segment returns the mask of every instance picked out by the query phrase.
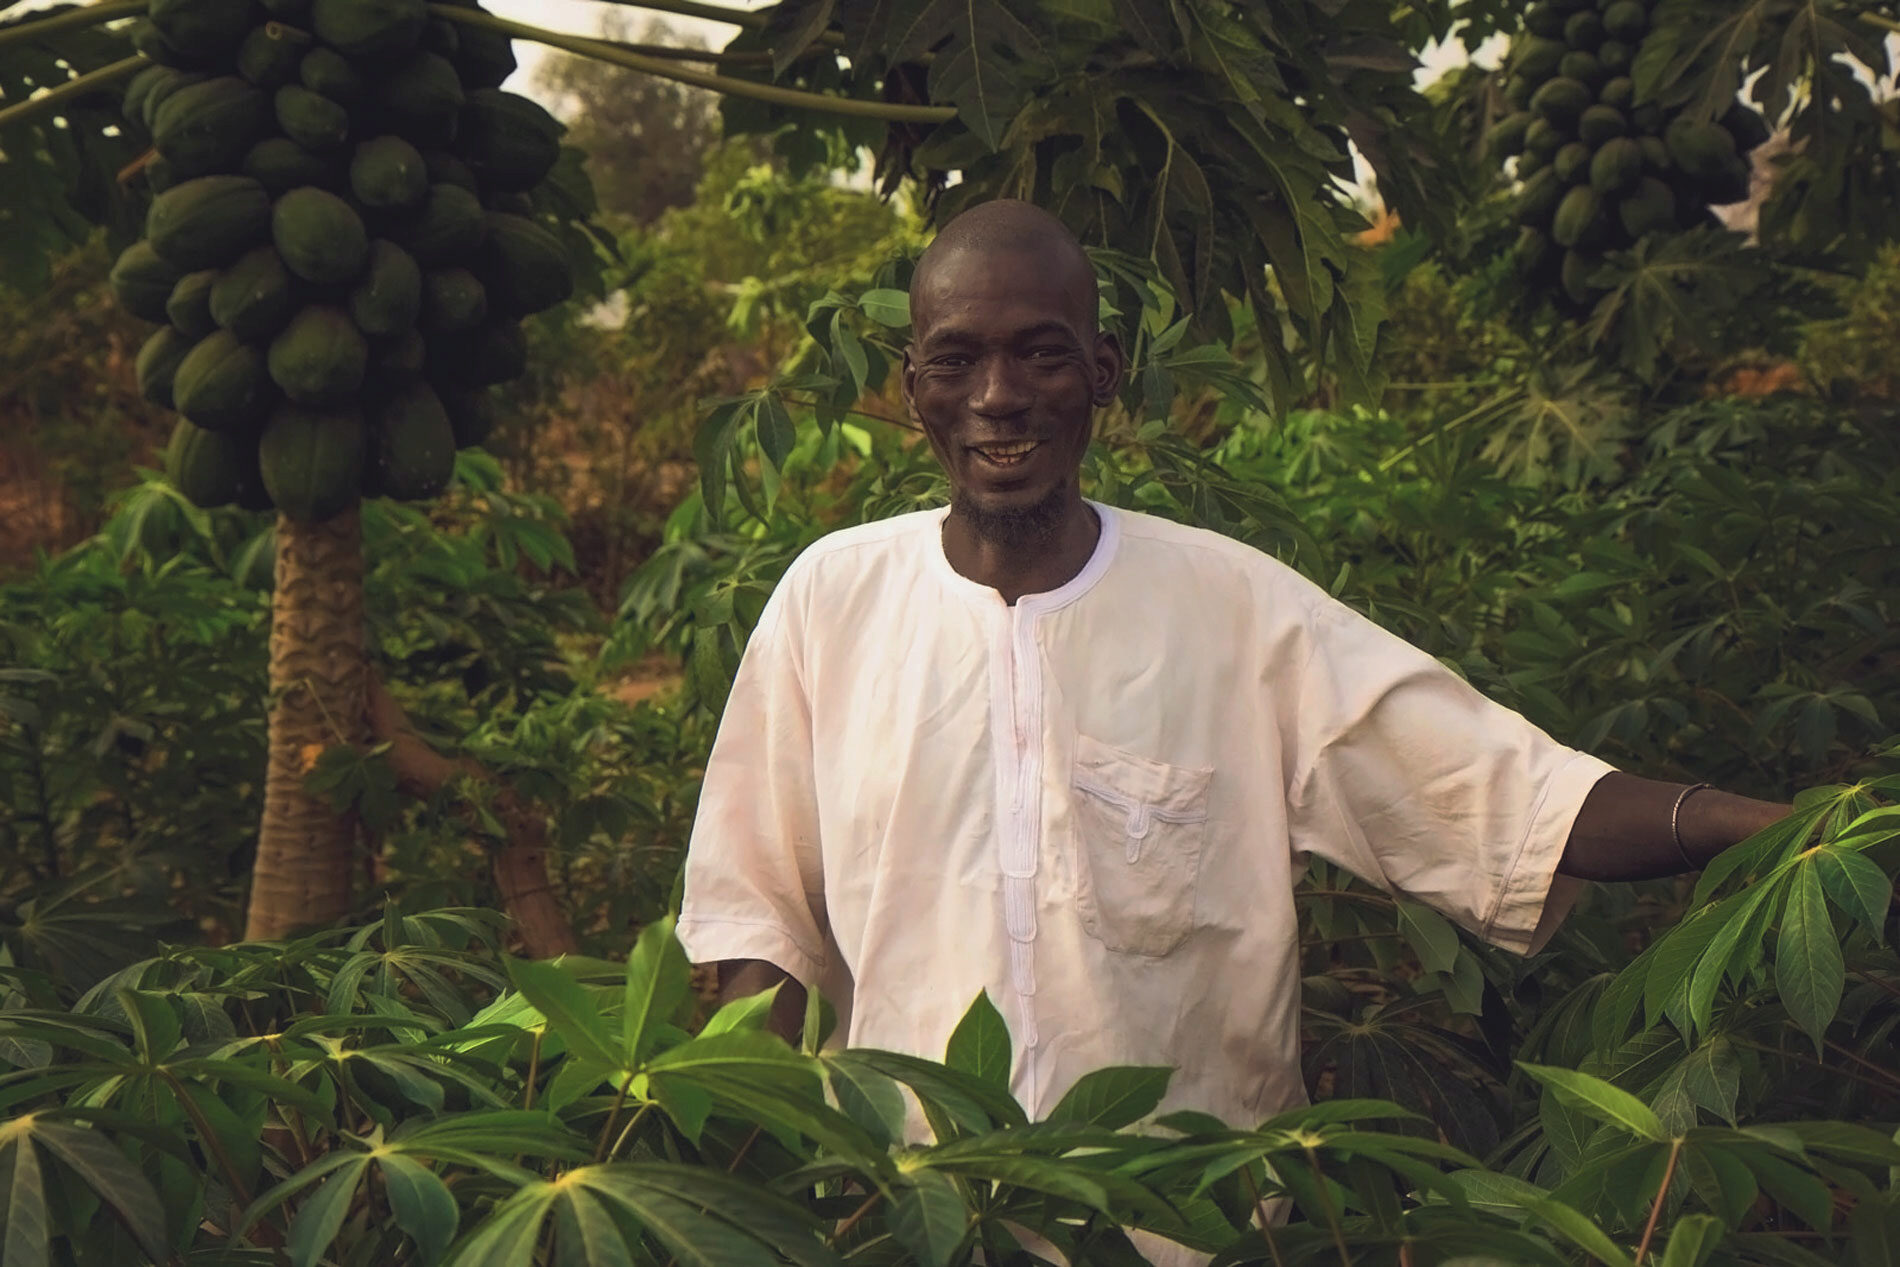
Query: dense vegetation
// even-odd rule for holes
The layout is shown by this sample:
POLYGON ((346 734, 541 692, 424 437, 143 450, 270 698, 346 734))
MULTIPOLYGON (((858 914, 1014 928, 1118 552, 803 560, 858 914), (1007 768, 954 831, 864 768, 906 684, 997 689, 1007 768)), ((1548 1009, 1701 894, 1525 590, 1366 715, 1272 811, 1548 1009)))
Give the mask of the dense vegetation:
MULTIPOLYGON (((265 801, 277 520, 238 507, 199 508, 156 468, 172 422, 139 391, 132 356, 146 330, 114 303, 106 274, 126 243, 49 213, 0 248, 20 289, 0 292, 0 434, 44 507, 0 582, 0 1262, 644 1264, 1025 1262, 1024 1228, 1083 1263, 1136 1264, 1136 1228, 1242 1263, 1890 1263, 1900 1259, 1900 744, 1900 503, 1892 349, 1900 270, 1879 136, 1896 103, 1846 86, 1836 51, 1887 64, 1850 8, 1664 4, 1628 91, 1712 122, 1748 72, 1752 105, 1798 142, 1744 236, 1703 220, 1592 251, 1589 292, 1512 254, 1528 183, 1487 136, 1534 96, 1511 78, 1552 15, 1459 6, 1465 39, 1524 26, 1504 74, 1454 71, 1416 101, 1395 98, 1409 49, 1448 30, 1452 12, 1328 4, 1311 54, 1276 48, 1265 64, 1319 102, 1307 117, 1234 96, 1260 60, 1186 79, 1171 98, 1140 88, 1157 57, 1205 68, 1255 38, 1196 0, 1179 41, 1137 0, 1101 16, 1011 11, 1033 36, 994 64, 1003 93, 972 104, 966 72, 983 57, 935 6, 905 44, 844 2, 783 6, 735 39, 721 72, 870 98, 886 83, 959 107, 933 135, 788 125, 781 107, 725 101, 725 140, 702 139, 709 98, 650 90, 647 116, 691 139, 692 177, 644 190, 645 143, 607 116, 621 71, 559 62, 550 70, 601 195, 594 288, 615 310, 570 304, 524 320, 527 373, 497 390, 497 425, 430 503, 367 499, 359 512, 374 735, 290 749, 302 792, 348 828, 349 911, 318 931, 243 941, 265 801), (1535 959, 1499 955, 1430 911, 1325 868, 1301 883, 1307 1109, 1258 1124, 1154 1115, 1167 1070, 1100 1070, 1034 1125, 1008 1097, 1008 1035, 980 998, 940 1059, 829 1047, 822 1000, 798 1049, 762 1033, 763 999, 713 1010, 670 934, 698 774, 749 628, 786 563, 821 533, 942 501, 943 484, 894 391, 911 259, 960 186, 939 187, 945 163, 981 190, 1036 193, 1079 218, 1135 372, 1087 460, 1093 496, 1228 533, 1274 553, 1551 731, 1632 771, 1798 801, 1798 815, 1682 881, 1596 888, 1535 959), (1336 130, 1376 152, 1384 126, 1418 134, 1379 174, 1405 226, 1354 238, 1359 212, 1305 189, 1306 267, 1292 268, 1276 223, 1197 197, 1193 174, 1237 161, 1219 130, 1189 125, 1225 111, 1267 119, 1244 140, 1306 181, 1335 168, 1336 130), (836 178, 869 139, 888 201, 836 178), (1127 126, 1091 135, 1078 64, 1127 126), (923 1105, 935 1142, 901 1142, 905 1088, 923 1105), (1380 122, 1346 121, 1360 99, 1397 101, 1380 122), (1208 282, 1266 262, 1261 290, 1208 282), (541 903, 513 864, 543 858, 541 903), (1255 1227, 1255 1213, 1284 1200, 1291 1221, 1255 1227), (573 952, 536 954, 551 926, 573 952)), ((1605 34, 1582 25, 1571 69, 1601 97, 1605 34)), ((0 226, 42 213, 50 186, 24 181, 0 226)))

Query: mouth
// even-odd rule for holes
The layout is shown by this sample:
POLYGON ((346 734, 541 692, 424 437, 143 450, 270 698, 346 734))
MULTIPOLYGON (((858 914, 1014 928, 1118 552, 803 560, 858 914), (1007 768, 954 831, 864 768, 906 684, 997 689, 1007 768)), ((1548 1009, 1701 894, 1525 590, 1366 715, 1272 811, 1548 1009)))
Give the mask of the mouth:
POLYGON ((987 464, 1000 469, 1005 469, 1023 464, 1042 446, 1042 442, 1035 439, 968 446, 969 450, 987 464))

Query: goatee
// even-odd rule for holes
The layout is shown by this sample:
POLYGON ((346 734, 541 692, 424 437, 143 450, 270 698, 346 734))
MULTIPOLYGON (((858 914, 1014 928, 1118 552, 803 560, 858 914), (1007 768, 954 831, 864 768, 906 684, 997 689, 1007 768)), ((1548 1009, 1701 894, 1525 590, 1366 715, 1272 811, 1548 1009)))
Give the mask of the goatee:
POLYGON ((1063 520, 1068 487, 1066 482, 1053 486, 1044 497, 1030 505, 1001 510, 985 508, 977 504, 960 490, 953 492, 952 509, 968 526, 977 539, 1006 549, 1017 549, 1046 544, 1053 540, 1063 520))

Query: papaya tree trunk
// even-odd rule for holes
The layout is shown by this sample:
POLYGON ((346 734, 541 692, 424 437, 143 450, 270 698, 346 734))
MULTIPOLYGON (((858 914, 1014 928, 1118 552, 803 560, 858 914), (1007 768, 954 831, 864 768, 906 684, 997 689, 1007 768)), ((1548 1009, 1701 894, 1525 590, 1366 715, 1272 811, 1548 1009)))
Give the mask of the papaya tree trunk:
POLYGON ((338 920, 349 912, 356 823, 305 791, 304 780, 319 753, 335 744, 363 744, 367 735, 366 702, 367 666, 361 531, 358 511, 354 508, 317 525, 300 524, 278 516, 269 677, 272 694, 265 801, 245 930, 246 939, 275 939, 338 920))

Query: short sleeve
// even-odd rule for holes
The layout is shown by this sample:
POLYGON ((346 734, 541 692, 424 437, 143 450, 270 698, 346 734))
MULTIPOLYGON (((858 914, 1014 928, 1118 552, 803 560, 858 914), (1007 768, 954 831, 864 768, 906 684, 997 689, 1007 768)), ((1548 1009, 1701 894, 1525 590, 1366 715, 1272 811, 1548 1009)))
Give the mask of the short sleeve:
POLYGON ((1288 802, 1290 835, 1296 857, 1319 856, 1386 890, 1421 901, 1492 944, 1520 953, 1531 953, 1545 945, 1581 892, 1583 882, 1556 874, 1572 825, 1588 792, 1613 766, 1556 741, 1522 716, 1485 696, 1435 659, 1333 599, 1321 598, 1312 613, 1308 661, 1297 690, 1297 714, 1291 723, 1292 774, 1288 802))
POLYGON ((676 929, 689 957, 695 964, 749 958, 770 962, 809 987, 824 968, 824 899, 812 746, 811 713, 800 670, 790 577, 775 589, 744 652, 710 754, 686 859, 683 905, 676 929))

